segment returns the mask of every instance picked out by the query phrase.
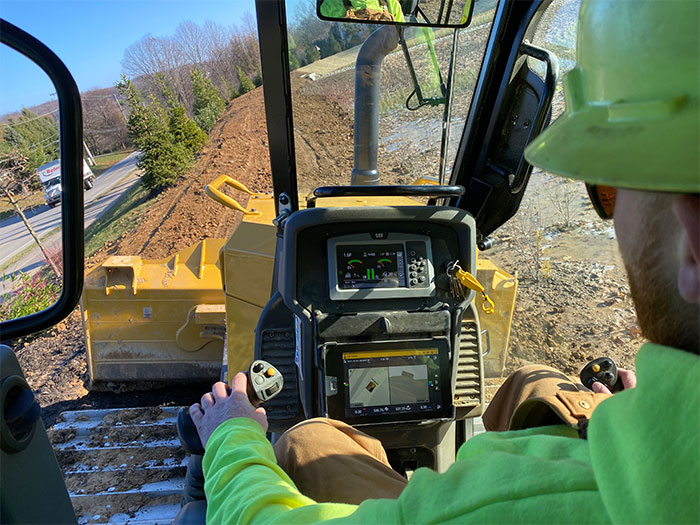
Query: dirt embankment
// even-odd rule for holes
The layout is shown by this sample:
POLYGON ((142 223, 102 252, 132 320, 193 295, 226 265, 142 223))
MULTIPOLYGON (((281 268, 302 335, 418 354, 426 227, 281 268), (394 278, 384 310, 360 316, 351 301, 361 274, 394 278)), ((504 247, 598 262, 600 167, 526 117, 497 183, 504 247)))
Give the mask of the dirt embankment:
MULTIPOLYGON (((241 214, 212 201, 204 192, 205 186, 219 175, 226 174, 239 181, 253 191, 267 192, 272 190, 263 95, 262 89, 257 89, 234 100, 210 133, 209 141, 200 154, 195 168, 152 201, 147 212, 135 228, 99 251, 88 262, 97 265, 109 255, 140 255, 147 258, 162 258, 208 237, 227 238, 234 231, 241 219, 241 214)), ((245 205, 248 196, 243 193, 231 189, 231 196, 245 205)))

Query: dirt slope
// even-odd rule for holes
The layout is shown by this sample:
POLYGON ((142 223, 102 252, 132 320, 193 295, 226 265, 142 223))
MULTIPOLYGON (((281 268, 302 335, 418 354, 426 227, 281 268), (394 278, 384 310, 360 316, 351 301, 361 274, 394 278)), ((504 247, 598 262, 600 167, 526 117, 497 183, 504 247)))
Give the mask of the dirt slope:
MULTIPOLYGON (((164 192, 153 201, 135 229, 128 233, 109 247, 101 250, 92 258, 91 263, 97 264, 110 255, 139 255, 149 258, 162 258, 208 237, 226 238, 234 231, 242 217, 240 213, 217 204, 204 194, 206 185, 221 174, 226 174, 246 185, 250 190, 265 192, 272 190, 263 95, 262 89, 257 89, 234 100, 210 133, 210 140, 199 155, 196 166, 173 186, 164 192)), ((247 202, 247 195, 236 190, 226 191, 243 205, 247 202)))

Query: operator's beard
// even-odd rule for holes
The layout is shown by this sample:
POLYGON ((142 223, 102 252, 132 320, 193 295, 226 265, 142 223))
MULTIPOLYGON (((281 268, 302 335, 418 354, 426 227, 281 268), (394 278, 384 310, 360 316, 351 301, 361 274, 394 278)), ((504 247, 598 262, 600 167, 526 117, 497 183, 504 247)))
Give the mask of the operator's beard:
MULTIPOLYGON (((650 342, 683 350, 700 355, 700 305, 686 302, 680 295, 676 279, 677 270, 674 257, 660 247, 664 245, 652 235, 648 235, 646 242, 634 253, 633 262, 625 262, 631 293, 637 313, 639 323, 642 333, 650 342)), ((657 223, 642 225, 651 227, 647 231, 655 231, 664 236, 665 230, 657 223)), ((655 222, 650 218, 649 223, 655 222)))

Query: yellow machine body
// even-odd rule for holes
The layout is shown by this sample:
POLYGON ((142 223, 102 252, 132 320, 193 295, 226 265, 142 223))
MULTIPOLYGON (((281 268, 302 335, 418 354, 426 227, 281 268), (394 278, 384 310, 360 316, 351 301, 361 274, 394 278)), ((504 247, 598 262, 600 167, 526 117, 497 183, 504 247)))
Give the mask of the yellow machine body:
POLYGON ((242 222, 226 243, 221 255, 225 295, 226 313, 227 364, 229 370, 235 373, 240 370, 246 370, 253 359, 254 347, 254 333, 259 316, 270 297, 272 282, 277 228, 271 223, 275 216, 274 199, 270 196, 251 196, 248 205, 261 214, 245 215, 242 222))
MULTIPOLYGON (((503 375, 507 356, 507 351, 518 284, 517 277, 511 275, 494 265, 490 260, 479 257, 477 261, 477 279, 484 286, 484 290, 491 299, 495 305, 494 314, 485 314, 478 308, 482 340, 484 372, 484 377, 499 377, 503 375)), ((479 301, 478 294, 475 300, 479 301)))
POLYGON ((87 275, 81 300, 84 330, 86 335, 89 374, 92 381, 170 380, 177 379, 206 379, 218 377, 222 363, 225 312, 219 260, 219 253, 224 243, 222 239, 206 239, 165 259, 147 260, 137 256, 114 256, 107 259, 87 275))
MULTIPOLYGON (((256 324, 271 293, 277 229, 272 222, 276 215, 273 197, 269 195, 251 194, 240 225, 227 241, 220 239, 205 240, 166 259, 146 260, 139 257, 110 257, 87 276, 82 300, 84 325, 87 341, 90 378, 94 381, 163 380, 214 378, 219 376, 223 359, 226 368, 233 373, 245 369, 253 359, 256 324)), ((479 313, 483 347, 487 353, 484 359, 485 375, 491 378, 503 373, 518 280, 484 259, 478 259, 477 278, 496 305, 494 314, 479 313)), ((418 202, 404 197, 345 197, 318 200, 317 207, 414 206, 418 202)))

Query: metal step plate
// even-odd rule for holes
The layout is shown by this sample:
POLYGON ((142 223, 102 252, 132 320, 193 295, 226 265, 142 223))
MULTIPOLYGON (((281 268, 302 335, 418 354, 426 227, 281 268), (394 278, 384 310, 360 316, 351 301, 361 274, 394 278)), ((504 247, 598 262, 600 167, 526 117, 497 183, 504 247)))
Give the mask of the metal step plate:
POLYGON ((179 510, 187 463, 186 453, 180 448, 176 427, 176 418, 179 407, 151 407, 107 410, 85 410, 62 413, 61 421, 49 430, 50 438, 80 524, 114 523, 145 524, 170 524, 179 510))

